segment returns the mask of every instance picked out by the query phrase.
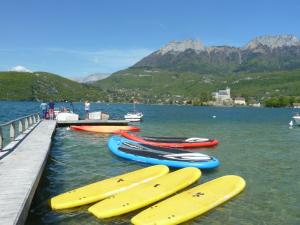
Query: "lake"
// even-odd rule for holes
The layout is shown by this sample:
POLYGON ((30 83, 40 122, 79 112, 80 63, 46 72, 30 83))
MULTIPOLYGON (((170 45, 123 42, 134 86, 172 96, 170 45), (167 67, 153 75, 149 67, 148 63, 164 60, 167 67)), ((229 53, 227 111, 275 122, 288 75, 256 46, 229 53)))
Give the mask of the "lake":
MULTIPOLYGON (((185 224, 217 225, 284 224, 300 224, 300 128, 289 129, 288 124, 295 109, 285 108, 276 109, 268 108, 231 108, 180 106, 170 105, 137 105, 137 110, 144 112, 144 122, 138 124, 141 128, 140 134, 145 135, 186 136, 198 136, 218 139, 220 143, 216 148, 196 150, 216 157, 222 162, 218 169, 203 172, 199 184, 224 175, 233 174, 242 176, 247 181, 247 187, 240 195, 227 203, 185 224)), ((80 132, 70 131, 65 128, 58 128, 54 137, 48 161, 32 204, 26 225, 41 224, 106 224, 111 225, 130 224, 130 219, 136 212, 108 220, 98 220, 86 211, 87 205, 73 210, 53 211, 49 209, 47 201, 50 197, 77 187, 129 171, 142 168, 146 165, 118 158, 110 153, 107 147, 108 136, 80 132)), ((39 110, 39 103, 33 102, 0 102, 0 122, 7 121, 39 110)), ((111 104, 91 103, 91 110, 101 110, 109 113, 112 118, 118 119, 133 108, 130 104, 111 104)), ((74 103, 74 110, 83 116, 83 103, 74 103)))

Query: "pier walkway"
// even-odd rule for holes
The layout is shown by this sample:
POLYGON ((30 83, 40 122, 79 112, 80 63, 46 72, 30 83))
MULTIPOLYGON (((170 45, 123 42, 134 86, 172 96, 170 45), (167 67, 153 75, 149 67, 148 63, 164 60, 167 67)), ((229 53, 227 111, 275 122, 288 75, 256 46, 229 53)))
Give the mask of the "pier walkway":
POLYGON ((0 125, 0 225, 21 225, 25 223, 30 207, 34 195, 45 166, 51 145, 52 137, 57 126, 84 125, 128 125, 128 121, 122 120, 89 120, 67 121, 44 120, 40 121, 39 114, 36 113, 31 115, 16 119, 0 125), (4 139, 11 139, 8 144, 4 139))
POLYGON ((2 159, 0 161, 0 224, 7 225, 19 225, 25 223, 35 191, 37 187, 45 165, 50 148, 52 136, 56 127, 56 121, 47 120, 43 120, 36 126, 16 148, 16 149, 2 159))

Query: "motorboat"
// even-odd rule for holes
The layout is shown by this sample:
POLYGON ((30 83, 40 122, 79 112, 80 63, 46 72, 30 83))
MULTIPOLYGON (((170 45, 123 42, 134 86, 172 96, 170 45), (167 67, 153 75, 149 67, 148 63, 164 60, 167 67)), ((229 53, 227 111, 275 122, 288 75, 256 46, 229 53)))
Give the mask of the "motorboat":
POLYGON ((79 120, 79 115, 72 112, 58 112, 57 117, 56 115, 56 120, 59 121, 74 121, 79 120))
POLYGON ((79 115, 75 113, 71 110, 67 108, 64 107, 59 110, 55 110, 54 113, 55 111, 55 119, 58 121, 74 121, 79 120, 79 115))
POLYGON ((128 112, 124 117, 125 120, 127 121, 134 122, 138 122, 142 120, 143 116, 144 116, 142 112, 137 112, 135 107, 135 103, 133 103, 133 112, 128 112))
POLYGON ((300 116, 297 112, 292 118, 295 124, 296 125, 300 125, 300 116))
POLYGON ((143 113, 139 112, 131 112, 127 113, 124 117, 124 118, 126 121, 135 122, 141 121, 143 117, 143 113))

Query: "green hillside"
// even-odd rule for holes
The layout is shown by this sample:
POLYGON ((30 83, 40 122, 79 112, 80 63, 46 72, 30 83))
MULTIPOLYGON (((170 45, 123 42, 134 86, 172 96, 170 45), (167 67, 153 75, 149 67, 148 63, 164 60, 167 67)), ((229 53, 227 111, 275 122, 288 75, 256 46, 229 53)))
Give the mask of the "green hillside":
POLYGON ((73 101, 77 101, 86 99, 93 100, 102 100, 104 96, 103 92, 98 88, 93 87, 77 83, 77 82, 64 78, 54 74, 43 72, 28 73, 24 72, 0 72, 0 100, 48 100, 52 99, 58 101, 66 100, 73 101))
POLYGON ((150 70, 138 68, 130 68, 116 73, 105 79, 94 83, 94 85, 108 91, 114 100, 122 100, 129 101, 133 96, 138 99, 145 102, 172 101, 179 99, 198 101, 206 101, 211 99, 211 93, 220 89, 224 89, 227 86, 231 88, 233 97, 242 96, 253 99, 262 100, 272 97, 289 96, 300 96, 300 70, 275 72, 253 73, 243 73, 219 76, 201 74, 188 72, 175 72, 158 69, 152 69, 150 70))

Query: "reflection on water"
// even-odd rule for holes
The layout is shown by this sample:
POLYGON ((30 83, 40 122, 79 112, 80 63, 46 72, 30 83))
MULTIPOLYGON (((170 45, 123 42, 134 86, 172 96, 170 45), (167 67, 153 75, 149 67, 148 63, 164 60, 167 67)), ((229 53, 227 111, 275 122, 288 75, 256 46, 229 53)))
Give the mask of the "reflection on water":
MULTIPOLYGON (((145 117, 144 122, 140 124, 142 129, 140 133, 145 135, 198 136, 216 138, 221 142, 216 148, 200 150, 202 152, 216 156, 221 162, 220 168, 212 171, 204 171, 198 184, 226 174, 235 174, 244 177, 247 183, 246 190, 236 198, 224 205, 202 216, 190 221, 184 224, 219 225, 281 224, 300 224, 300 177, 299 173, 300 151, 300 128, 289 129, 288 124, 294 110, 290 109, 221 108, 214 108, 182 106, 169 106, 137 105, 138 109, 144 113, 145 117)), ((37 224, 130 224, 130 218, 138 212, 107 220, 97 220, 87 212, 87 206, 65 211, 51 211, 46 202, 50 197, 82 185, 100 180, 132 170, 143 168, 145 165, 121 159, 111 154, 107 147, 108 136, 103 136, 87 133, 69 131, 65 128, 58 128, 56 133, 46 167, 42 177, 31 207, 26 225, 37 224)), ((92 104, 92 108, 108 112, 115 118, 120 118, 127 112, 131 110, 132 105, 111 104, 92 104)), ((83 115, 83 104, 77 103, 74 107, 83 115)), ((40 104, 32 103, 27 105, 29 111, 36 108, 40 104)), ((13 103, 17 111, 19 106, 25 111, 23 103, 13 103)), ((0 107, 0 115, 4 115, 2 107, 0 107)))

